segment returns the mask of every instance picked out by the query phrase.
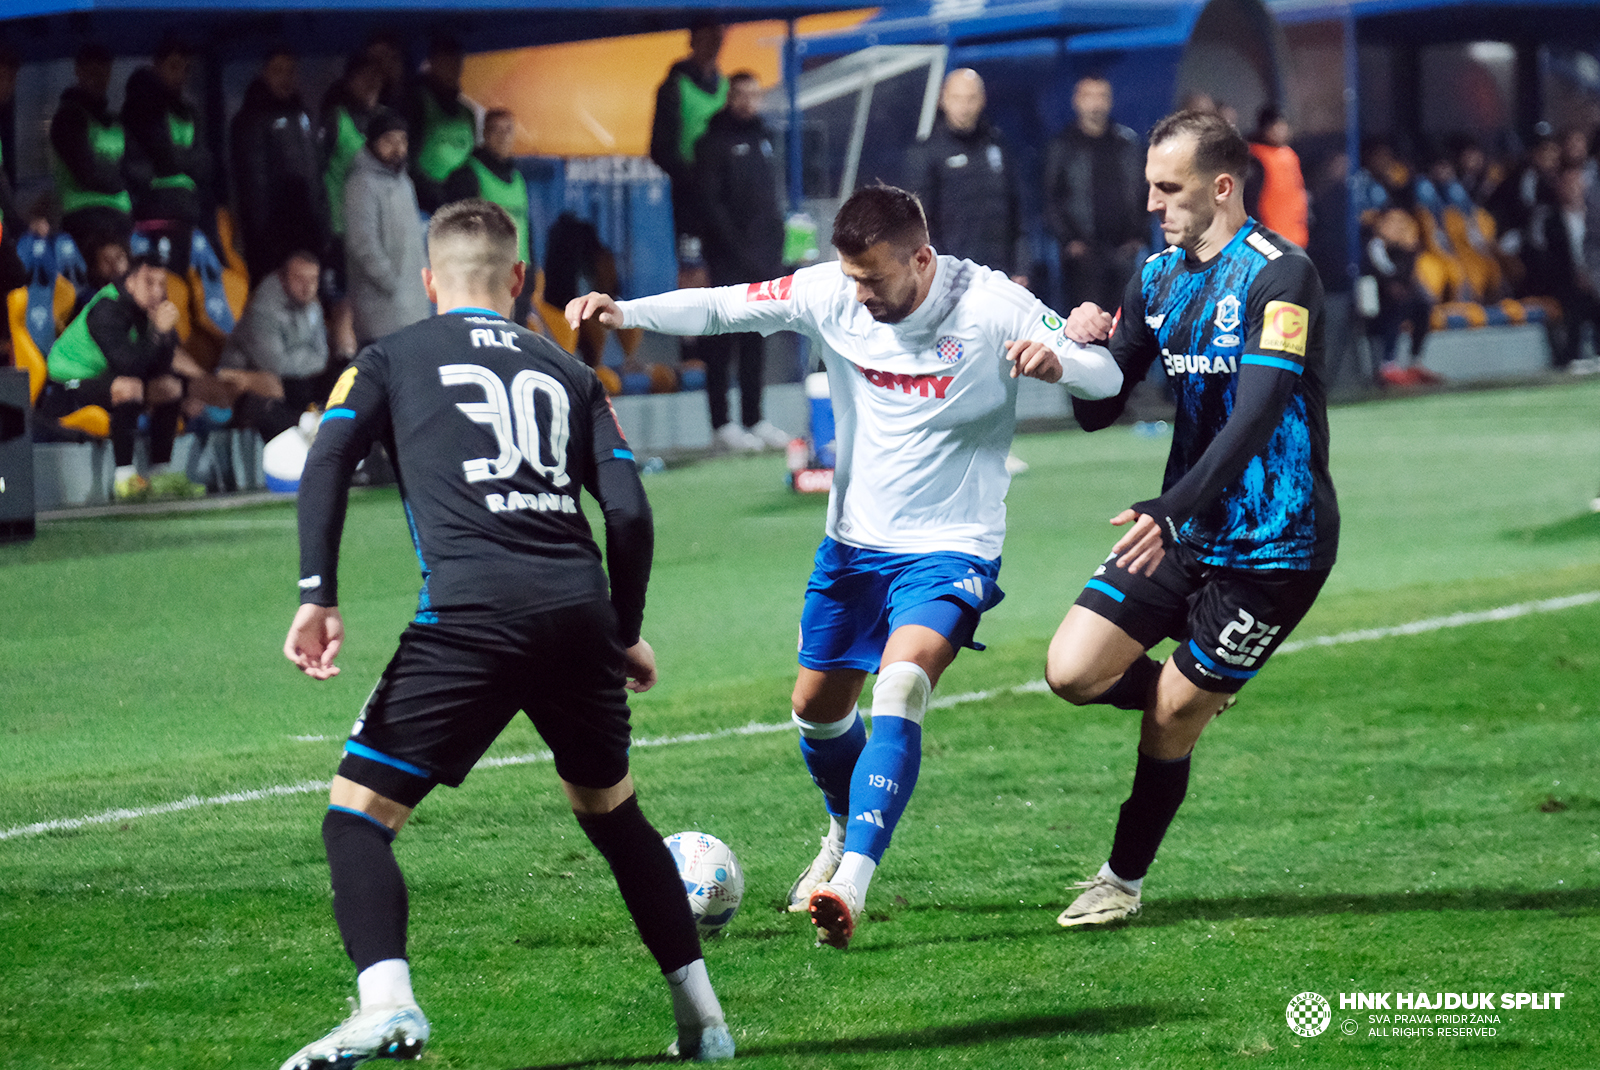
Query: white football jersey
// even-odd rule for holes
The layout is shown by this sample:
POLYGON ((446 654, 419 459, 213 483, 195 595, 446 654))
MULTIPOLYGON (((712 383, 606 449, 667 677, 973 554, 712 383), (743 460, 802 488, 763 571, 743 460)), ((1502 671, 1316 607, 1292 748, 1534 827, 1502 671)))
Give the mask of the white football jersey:
POLYGON ((797 331, 822 344, 837 432, 837 458, 826 527, 828 536, 855 547, 899 553, 958 551, 991 560, 1000 556, 1005 529, 1006 459, 1014 432, 1017 392, 1004 342, 1033 339, 1049 347, 1063 361, 1063 387, 1086 399, 1113 396, 1121 387, 1121 373, 1104 347, 1079 345, 1065 337, 1062 318, 1002 273, 941 254, 930 292, 922 304, 899 324, 879 323, 855 297, 855 285, 834 261, 802 269, 788 277, 761 283, 681 291, 619 303, 625 324, 675 334, 797 331))

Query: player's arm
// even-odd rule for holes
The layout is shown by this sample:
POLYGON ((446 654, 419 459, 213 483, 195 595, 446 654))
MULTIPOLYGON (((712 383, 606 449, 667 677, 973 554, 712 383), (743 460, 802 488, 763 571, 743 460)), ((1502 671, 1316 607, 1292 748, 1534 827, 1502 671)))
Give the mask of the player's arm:
POLYGON ((1074 398, 1098 399, 1116 395, 1122 384, 1122 372, 1104 345, 1079 343, 1067 334, 1063 319, 1017 284, 1008 280, 1005 285, 1014 293, 1028 296, 1028 304, 1010 327, 1011 337, 1004 341, 1006 359, 1012 362, 1011 377, 1025 376, 1065 385, 1074 398))
POLYGON ((592 385, 589 412, 594 454, 587 489, 598 504, 604 517, 607 568, 611 590, 611 600, 618 622, 621 643, 626 653, 630 691, 646 691, 655 681, 654 654, 640 635, 653 556, 654 537, 652 512, 633 457, 602 387, 597 380, 592 385))
POLYGON ((1185 522, 1206 509, 1268 445, 1300 383, 1313 326, 1320 315, 1322 290, 1314 269, 1303 257, 1284 257, 1270 284, 1252 288, 1251 328, 1240 361, 1233 409, 1224 427, 1187 473, 1157 498, 1134 504, 1133 509, 1156 520, 1165 545, 1171 546, 1185 522))
POLYGON ((805 305, 803 294, 810 272, 829 270, 826 264, 775 280, 730 286, 684 289, 644 298, 618 301, 605 294, 593 293, 569 301, 564 314, 574 330, 584 320, 593 317, 606 327, 619 328, 639 327, 670 335, 693 336, 746 332, 769 334, 782 330, 802 330, 805 305))
POLYGON ((1136 271, 1127 286, 1121 308, 1112 316, 1091 303, 1082 304, 1068 315, 1065 331, 1068 337, 1081 343, 1105 341, 1112 357, 1121 372, 1121 383, 1115 393, 1098 399, 1073 397, 1074 416, 1085 431, 1095 431, 1110 426, 1122 415, 1133 390, 1145 377, 1159 352, 1159 345, 1155 335, 1146 322, 1141 273, 1136 271))
POLYGON ((284 655, 299 668, 316 679, 325 679, 339 672, 333 663, 344 636, 338 609, 337 565, 352 473, 388 425, 388 408, 380 351, 368 347, 336 382, 302 474, 297 501, 300 551, 300 608, 284 644, 284 655))

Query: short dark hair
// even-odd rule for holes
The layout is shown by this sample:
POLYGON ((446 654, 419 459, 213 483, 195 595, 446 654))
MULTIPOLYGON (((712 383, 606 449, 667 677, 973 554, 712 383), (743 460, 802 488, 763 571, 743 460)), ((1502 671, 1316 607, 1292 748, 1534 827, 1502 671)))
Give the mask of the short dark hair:
POLYGON ((900 188, 880 183, 856 191, 843 204, 836 215, 832 235, 832 244, 843 256, 858 257, 877 244, 887 241, 899 254, 908 255, 930 242, 924 209, 916 194, 900 188))
POLYGON ((285 267, 292 262, 299 261, 311 264, 320 268, 321 260, 317 253, 305 248, 297 248, 288 254, 280 266, 285 267))
POLYGON ((728 80, 730 85, 735 82, 751 82, 756 83, 758 87, 761 81, 756 73, 747 69, 742 69, 728 76, 728 80))
POLYGON ((160 41, 153 54, 153 60, 158 63, 169 57, 179 55, 189 58, 194 58, 197 54, 195 47, 181 36, 167 36, 160 41))
POLYGON ((478 198, 471 198, 446 204, 433 214, 428 230, 428 241, 430 248, 443 240, 454 238, 475 238, 510 249, 513 262, 517 259, 518 237, 516 225, 509 213, 500 205, 478 198))
POLYGON ((483 125, 486 130, 491 122, 504 118, 508 118, 514 121, 516 117, 514 112, 509 108, 501 106, 496 106, 485 112, 483 118, 483 125))
POLYGON ((1251 155, 1248 144, 1232 123, 1212 112, 1189 109, 1171 114, 1159 121, 1151 130, 1148 143, 1152 148, 1176 137, 1191 135, 1196 139, 1193 166, 1198 174, 1208 179, 1222 173, 1228 173, 1242 182, 1248 173, 1251 155))

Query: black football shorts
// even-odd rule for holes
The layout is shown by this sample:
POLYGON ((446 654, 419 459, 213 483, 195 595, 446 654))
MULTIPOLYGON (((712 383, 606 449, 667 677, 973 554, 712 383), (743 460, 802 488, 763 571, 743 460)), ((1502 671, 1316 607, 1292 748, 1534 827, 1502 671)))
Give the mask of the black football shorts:
POLYGON ((339 774, 402 804, 414 807, 436 782, 457 787, 518 711, 525 711, 552 753, 557 774, 569 783, 588 788, 608 788, 627 775, 630 731, 623 658, 615 615, 609 601, 590 601, 491 626, 413 622, 401 636, 399 647, 366 703, 346 745, 339 774))
POLYGON ((1148 649, 1168 637, 1180 641, 1172 659, 1187 678, 1205 692, 1236 693, 1255 675, 1310 609, 1331 570, 1239 569, 1210 566, 1199 561, 1193 550, 1181 544, 1167 551, 1153 576, 1134 575, 1116 566, 1114 553, 1097 570, 1075 602, 1111 621, 1148 649))

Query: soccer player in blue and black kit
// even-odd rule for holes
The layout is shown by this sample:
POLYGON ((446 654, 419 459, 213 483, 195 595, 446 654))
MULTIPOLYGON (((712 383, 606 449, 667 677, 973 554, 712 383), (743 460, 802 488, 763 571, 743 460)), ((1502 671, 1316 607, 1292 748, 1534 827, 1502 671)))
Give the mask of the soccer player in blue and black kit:
POLYGON ((1072 311, 1066 333, 1083 344, 1106 339, 1125 377, 1119 396, 1101 401, 1073 400, 1078 421, 1089 431, 1107 426, 1121 414, 1130 392, 1159 358, 1178 400, 1174 437, 1160 497, 1136 503, 1111 520, 1117 526, 1131 525, 1080 594, 1050 645, 1046 677, 1054 693, 1076 704, 1105 703, 1143 713, 1132 793, 1121 809, 1108 862, 1057 919, 1065 927, 1112 922, 1138 912, 1143 880, 1187 790, 1191 752, 1203 729, 1256 673, 1308 611, 1334 563, 1340 521, 1328 466, 1321 281, 1303 250, 1248 217, 1241 196, 1250 158, 1247 144, 1229 122, 1209 113, 1183 110, 1160 121, 1150 135, 1146 169, 1149 210, 1156 214, 1170 247, 1150 257, 1129 284, 1116 317, 1089 303, 1072 311), (1146 651, 1169 636, 1181 643, 1163 666, 1146 651))
POLYGON ((431 218, 425 286, 440 314, 368 345, 334 386, 298 492, 302 603, 284 644, 284 654, 308 676, 328 680, 343 638, 335 572, 351 474, 375 441, 385 441, 393 459, 423 579, 418 611, 359 716, 334 779, 322 830, 332 876, 335 920, 358 975, 360 1008, 347 1022, 290 1057, 283 1070, 343 1070, 371 1058, 418 1058, 430 1025, 415 1003, 406 953, 407 891, 391 845, 415 807, 438 783, 456 787, 519 710, 526 712, 552 751, 555 769, 580 826, 607 861, 642 937, 669 982, 681 1056, 709 1062, 733 1057, 734 1045, 706 972, 693 919, 670 851, 638 807, 628 762, 630 729, 625 690, 644 691, 656 681, 655 656, 640 634, 653 547, 652 517, 631 453, 594 371, 509 318, 525 277, 515 225, 503 207, 471 199, 444 207, 431 218), (606 565, 579 505, 580 489, 593 496, 605 516, 606 565))

